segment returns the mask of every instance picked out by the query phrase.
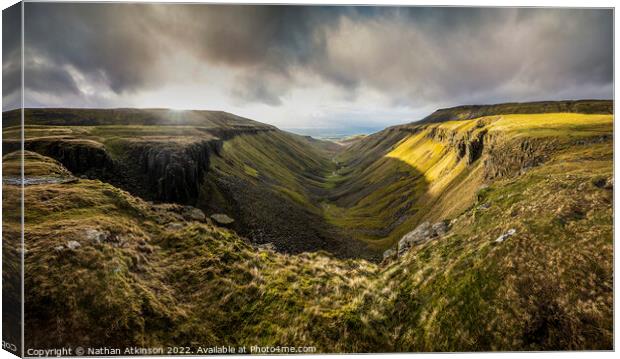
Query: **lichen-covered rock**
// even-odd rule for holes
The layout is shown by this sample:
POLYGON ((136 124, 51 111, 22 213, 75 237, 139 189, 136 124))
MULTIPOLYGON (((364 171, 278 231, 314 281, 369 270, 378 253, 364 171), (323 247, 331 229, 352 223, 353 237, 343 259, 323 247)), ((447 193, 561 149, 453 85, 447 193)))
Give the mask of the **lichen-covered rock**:
POLYGON ((210 216, 212 220, 221 225, 229 225, 233 223, 234 221, 235 220, 225 214, 214 214, 210 216))
POLYGON ((448 229, 448 224, 446 221, 442 221, 434 224, 433 223, 432 230, 433 234, 438 237, 442 237, 443 236, 447 233, 448 229))
POLYGON ((182 230, 184 227, 183 223, 177 222, 172 222, 167 225, 166 228, 167 229, 171 231, 175 231, 182 230))
MULTIPOLYGON (((398 244, 398 256, 402 256, 405 252, 415 245, 423 244, 431 240, 445 236, 449 228, 448 222, 442 221, 431 225, 430 222, 425 222, 421 224, 412 231, 402 237, 398 244)), ((385 252, 384 257, 385 259, 385 252)))
POLYGON ((398 244, 398 254, 399 256, 403 254, 410 248, 414 245, 422 243, 431 238, 432 229, 432 225, 428 222, 424 222, 417 227, 412 231, 408 233, 402 237, 398 244))
POLYGON ((384 261, 389 260, 397 256, 397 252, 394 248, 390 248, 383 253, 383 259, 384 261))
POLYGON ((503 234, 498 237, 495 241, 496 243, 500 243, 504 241, 515 234, 516 233, 516 229, 512 228, 514 229, 510 229, 503 234))
POLYGON ((96 229, 92 228, 90 228, 85 231, 85 236, 86 240, 93 242, 97 244, 100 244, 106 241, 110 235, 110 233, 109 232, 96 229))
POLYGON ((66 247, 71 250, 75 250, 81 247, 81 244, 78 242, 74 240, 67 242, 66 247))
POLYGON ((190 206, 185 206, 183 212, 183 216, 186 220, 197 221, 204 222, 206 217, 203 211, 197 208, 190 206))

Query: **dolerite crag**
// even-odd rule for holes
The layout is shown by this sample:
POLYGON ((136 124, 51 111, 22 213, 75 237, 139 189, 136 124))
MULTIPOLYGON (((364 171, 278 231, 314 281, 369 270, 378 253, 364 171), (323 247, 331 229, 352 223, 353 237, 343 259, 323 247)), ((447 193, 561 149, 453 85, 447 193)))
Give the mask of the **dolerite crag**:
MULTIPOLYGON (((45 137, 25 140, 24 145, 24 150, 35 152, 52 158, 56 160, 73 173, 78 175, 94 171, 103 172, 103 173, 111 171, 114 166, 113 161, 103 144, 93 140, 68 137, 58 136, 56 137, 45 137)), ((19 141, 15 140, 9 141, 5 140, 3 143, 3 154, 19 150, 21 145, 19 141)))
POLYGON ((130 157, 136 159, 136 164, 127 163, 140 179, 140 185, 145 186, 146 192, 150 194, 153 199, 166 202, 189 203, 197 198, 200 186, 209 166, 211 154, 216 153, 217 149, 216 141, 201 141, 184 145, 173 143, 149 142, 138 142, 131 144, 129 149, 130 157))

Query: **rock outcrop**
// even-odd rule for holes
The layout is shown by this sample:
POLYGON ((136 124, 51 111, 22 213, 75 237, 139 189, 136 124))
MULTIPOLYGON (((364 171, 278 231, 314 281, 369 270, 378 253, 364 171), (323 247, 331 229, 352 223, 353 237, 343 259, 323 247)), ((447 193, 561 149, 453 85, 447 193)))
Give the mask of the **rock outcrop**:
POLYGON ((510 229, 504 233, 497 238, 494 242, 496 243, 500 243, 505 241, 507 239, 512 236, 516 233, 516 230, 514 229, 510 229))
MULTIPOLYGON (((447 222, 443 221, 431 225, 429 221, 421 224, 412 231, 403 236, 398 243, 398 248, 397 255, 401 256, 407 252, 413 246, 422 244, 435 239, 445 236, 449 228, 447 222)), ((393 254, 388 253, 388 256, 393 254)), ((384 259, 386 255, 384 252, 384 259)))
POLYGON ((153 142, 139 142, 128 144, 128 155, 121 165, 138 180, 128 184, 133 193, 145 193, 145 197, 160 201, 182 203, 193 203, 198 196, 200 186, 209 167, 211 154, 217 151, 216 141, 205 140, 188 144, 153 142))
MULTIPOLYGON (((113 170, 114 164, 103 144, 92 140, 70 138, 69 137, 51 137, 31 139, 25 141, 24 146, 25 150, 34 152, 54 159, 59 162, 70 171, 74 174, 82 174, 94 171, 101 173, 109 172, 113 170)), ((3 144, 3 151, 11 152, 19 150, 20 145, 18 141, 5 141, 3 144)))

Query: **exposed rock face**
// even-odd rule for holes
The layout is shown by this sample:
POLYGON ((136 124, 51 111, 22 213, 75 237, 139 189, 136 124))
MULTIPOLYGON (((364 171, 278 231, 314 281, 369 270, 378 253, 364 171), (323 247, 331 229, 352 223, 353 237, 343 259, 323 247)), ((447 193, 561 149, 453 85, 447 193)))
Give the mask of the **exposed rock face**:
MULTIPOLYGON (((114 166, 113 161, 104 147, 101 143, 95 141, 61 137, 55 137, 53 138, 42 138, 32 139, 25 141, 24 146, 26 150, 35 152, 55 159, 74 174, 81 174, 93 170, 102 172, 111 171, 114 166)), ((19 150, 19 142, 4 142, 2 152, 7 151, 19 150)))
POLYGON ((390 248, 383 253, 383 260, 386 261, 391 259, 397 256, 397 253, 395 249, 391 248, 390 248))
POLYGON ((486 156, 484 157, 485 179, 490 180, 502 177, 508 177, 521 174, 530 168, 538 166, 548 160, 548 154, 552 152, 557 143, 543 139, 531 139, 531 138, 512 140, 497 138, 492 136, 487 138, 486 151, 486 156))
MULTIPOLYGON (((398 256, 402 256, 405 252, 415 245, 423 244, 431 240, 442 237, 448 232, 448 224, 444 221, 431 225, 428 221, 421 224, 415 229, 402 237, 398 244, 398 256)), ((384 257, 385 259, 385 252, 384 257)))
POLYGON ((208 140, 187 145, 172 144, 168 145, 160 142, 140 142, 132 145, 129 150, 131 154, 130 158, 134 158, 139 167, 133 169, 139 176, 148 193, 155 199, 168 202, 190 203, 198 197, 199 187, 209 167, 209 155, 216 150, 208 140))
MULTIPOLYGON (((472 164, 482 156, 485 145, 485 140, 487 136, 487 130, 483 128, 487 122, 479 120, 474 128, 464 133, 444 128, 433 128, 429 133, 429 138, 442 143, 449 147, 456 149, 458 158, 467 160, 467 164, 472 164)), ((411 130, 404 126, 403 130, 407 131, 411 130)))

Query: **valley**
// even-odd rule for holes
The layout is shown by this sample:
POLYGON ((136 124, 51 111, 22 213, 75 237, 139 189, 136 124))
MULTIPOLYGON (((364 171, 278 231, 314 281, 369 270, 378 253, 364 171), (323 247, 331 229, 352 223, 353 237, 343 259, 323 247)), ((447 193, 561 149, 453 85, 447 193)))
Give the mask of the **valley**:
MULTIPOLYGON (((293 134, 259 122, 216 111, 37 109, 26 109, 23 134, 18 111, 3 113, 3 188, 5 212, 18 193, 21 139, 24 135, 25 214, 26 276, 26 327, 31 333, 46 332, 54 335, 31 335, 31 347, 66 345, 246 345, 310 345, 322 352, 350 352, 611 349, 613 345, 613 102, 589 100, 459 107, 439 110, 419 122, 390 127, 376 133, 336 143, 293 134), (235 221, 224 225, 213 218, 222 213, 235 221)), ((12 216, 4 222, 5 246, 15 255, 18 220, 12 216)))

